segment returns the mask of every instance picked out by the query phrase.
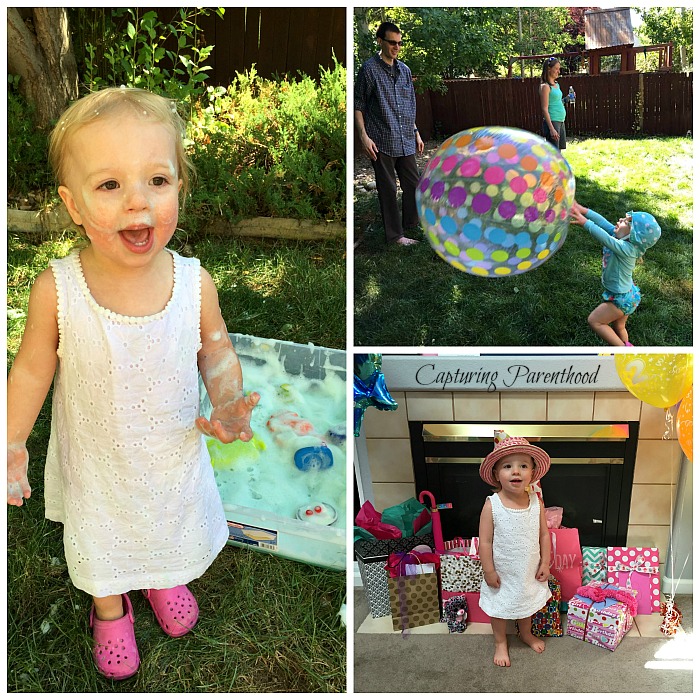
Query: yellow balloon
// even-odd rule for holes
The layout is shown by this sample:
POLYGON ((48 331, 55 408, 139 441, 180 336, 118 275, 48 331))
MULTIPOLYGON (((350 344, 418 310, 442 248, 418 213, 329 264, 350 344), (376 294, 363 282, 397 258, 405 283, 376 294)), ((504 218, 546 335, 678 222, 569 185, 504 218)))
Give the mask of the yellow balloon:
POLYGON ((691 385, 690 390, 680 404, 677 416, 677 432, 680 445, 688 459, 692 462, 693 458, 693 389, 691 385))
POLYGON ((616 369, 621 380, 630 393, 642 401, 659 408, 668 408, 677 403, 686 395, 692 384, 693 367, 692 354, 623 354, 615 354, 616 369))

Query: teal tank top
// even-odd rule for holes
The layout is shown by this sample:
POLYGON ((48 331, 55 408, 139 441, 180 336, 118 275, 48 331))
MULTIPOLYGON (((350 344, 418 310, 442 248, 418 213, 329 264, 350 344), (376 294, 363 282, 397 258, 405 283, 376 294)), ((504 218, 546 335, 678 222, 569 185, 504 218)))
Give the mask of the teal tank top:
POLYGON ((555 85, 550 87, 548 110, 551 121, 558 121, 562 122, 565 121, 566 115, 566 110, 562 100, 563 97, 561 89, 557 82, 555 85))

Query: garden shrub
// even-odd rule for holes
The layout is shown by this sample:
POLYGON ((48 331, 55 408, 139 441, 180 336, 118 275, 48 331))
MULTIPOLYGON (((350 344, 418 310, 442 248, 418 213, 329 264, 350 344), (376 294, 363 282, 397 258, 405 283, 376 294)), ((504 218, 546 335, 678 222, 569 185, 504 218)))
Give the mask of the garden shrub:
POLYGON ((192 155, 200 183, 191 196, 191 213, 198 218, 216 213, 233 222, 249 216, 271 216, 323 220, 337 220, 345 218, 346 114, 345 97, 346 71, 336 60, 333 69, 322 70, 318 84, 309 77, 262 79, 253 68, 238 74, 229 88, 209 88, 207 104, 202 103, 191 125, 192 155))
POLYGON ((33 109, 11 84, 7 94, 7 164, 8 192, 9 196, 26 195, 29 191, 44 190, 52 180, 47 158, 47 134, 40 130, 35 129, 33 119, 33 109))
MULTIPOLYGON (((98 64, 88 45, 84 84, 100 88, 117 80, 117 66, 128 72, 128 84, 141 86, 180 100, 189 116, 187 147, 198 174, 180 225, 191 232, 202 230, 214 219, 222 217, 233 224, 244 218, 261 216, 333 221, 345 219, 346 117, 346 68, 335 59, 333 69, 321 68, 318 82, 305 75, 262 79, 253 68, 237 75, 230 87, 203 87, 201 65, 186 76, 155 69, 161 53, 141 56, 150 34, 158 28, 154 12, 139 16, 128 14, 129 40, 116 45, 120 50, 118 62, 107 50, 105 78, 96 73, 98 64), (182 95, 172 86, 182 77, 182 95), (133 50, 137 58, 131 57, 127 49, 133 50)), ((8 183, 11 191, 25 192, 38 187, 56 201, 55 186, 48 166, 46 134, 33 129, 29 108, 15 90, 8 94, 8 183)), ((198 58, 209 55, 203 48, 198 58)))

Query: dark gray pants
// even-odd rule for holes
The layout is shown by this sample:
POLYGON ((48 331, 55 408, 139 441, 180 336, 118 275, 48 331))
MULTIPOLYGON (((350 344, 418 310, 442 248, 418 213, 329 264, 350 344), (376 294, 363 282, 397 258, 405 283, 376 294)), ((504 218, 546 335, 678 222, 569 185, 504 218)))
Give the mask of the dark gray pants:
POLYGON ((376 161, 371 161, 374 168, 381 213, 385 230, 386 242, 391 243, 402 237, 404 230, 419 224, 415 194, 416 188, 420 178, 416 162, 415 155, 405 156, 395 158, 379 152, 376 161), (397 198, 397 176, 402 190, 402 210, 400 218, 397 198))

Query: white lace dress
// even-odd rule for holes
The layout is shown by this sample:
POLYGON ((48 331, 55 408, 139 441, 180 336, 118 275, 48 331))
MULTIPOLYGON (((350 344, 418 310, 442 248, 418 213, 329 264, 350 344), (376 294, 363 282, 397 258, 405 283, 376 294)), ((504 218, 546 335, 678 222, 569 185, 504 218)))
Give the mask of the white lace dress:
POLYGON ((506 509, 497 493, 489 496, 492 509, 494 526, 493 545, 493 558, 496 571, 500 578, 500 588, 491 588, 484 579, 481 584, 480 599, 479 604, 483 611, 491 617, 506 619, 520 619, 530 616, 544 606, 551 596, 547 581, 541 583, 535 579, 540 560, 539 534, 540 530, 540 502, 535 494, 530 494, 530 502, 526 509, 506 509))
POLYGON ((46 518, 64 523, 64 548, 70 576, 75 586, 96 597, 116 594, 140 588, 167 588, 186 583, 202 575, 228 540, 228 527, 206 447, 194 423, 198 413, 198 379, 197 354, 201 345, 199 327, 201 296, 199 261, 173 254, 174 282, 171 298, 162 312, 146 317, 125 317, 101 307, 91 295, 85 280, 77 251, 63 259, 51 261, 58 296, 59 360, 54 385, 51 432, 45 471, 46 518))

